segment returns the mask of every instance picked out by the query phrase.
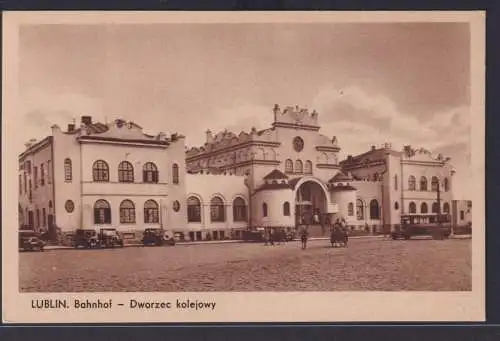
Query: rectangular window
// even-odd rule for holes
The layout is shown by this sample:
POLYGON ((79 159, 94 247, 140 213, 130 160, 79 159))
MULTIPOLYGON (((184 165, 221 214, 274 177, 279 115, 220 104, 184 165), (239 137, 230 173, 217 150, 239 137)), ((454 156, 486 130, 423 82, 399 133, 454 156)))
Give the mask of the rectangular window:
POLYGON ((465 213, 462 209, 460 212, 460 220, 464 220, 465 218, 465 213))
POLYGON ((45 170, 43 162, 40 166, 41 178, 41 186, 44 186, 45 184, 45 170))
POLYGON ((38 168, 36 167, 35 166, 33 170, 34 176, 34 185, 35 189, 38 188, 38 168))
POLYGON ((43 223, 43 227, 46 227, 47 221, 46 210, 44 207, 42 210, 42 215, 43 221, 42 219, 43 223))
POLYGON ((22 195, 22 187, 23 189, 22 182, 22 176, 23 175, 19 174, 19 195, 22 195))

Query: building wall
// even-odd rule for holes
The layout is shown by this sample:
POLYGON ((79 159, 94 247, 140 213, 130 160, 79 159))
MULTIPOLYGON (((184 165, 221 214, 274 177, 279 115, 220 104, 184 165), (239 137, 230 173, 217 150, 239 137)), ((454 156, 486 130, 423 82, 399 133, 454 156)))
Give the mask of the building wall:
POLYGON ((201 204, 201 222, 187 222, 187 212, 184 219, 184 224, 178 224, 184 226, 185 231, 223 230, 243 228, 247 226, 247 222, 234 221, 233 212, 233 201, 238 197, 243 198, 247 206, 247 218, 249 211, 249 202, 248 189, 245 183, 245 177, 234 175, 194 174, 186 174, 185 177, 186 200, 183 201, 183 206, 186 206, 187 197, 194 196, 200 200, 201 204), (214 196, 218 196, 223 200, 225 207, 225 222, 211 222, 210 202, 214 196))
POLYGON ((33 212, 33 227, 36 229, 48 229, 49 216, 53 211, 53 203, 54 199, 52 165, 52 143, 49 142, 39 149, 26 155, 21 162, 25 165, 28 160, 31 164, 31 170, 25 169, 20 169, 18 173, 21 177, 21 190, 18 194, 20 208, 23 214, 20 220, 23 224, 28 224, 28 216, 27 212, 33 212), (41 169, 43 164, 44 174, 43 180, 41 169), (31 201, 29 197, 30 189, 30 180, 31 182, 31 201), (24 182, 25 180, 24 173, 26 173, 26 192, 24 182), (35 176, 35 170, 36 168, 37 176, 35 176))
POLYGON ((253 198, 253 220, 255 226, 295 226, 295 191, 290 189, 280 189, 278 190, 264 190, 256 193, 253 198), (290 215, 285 217, 283 207, 285 202, 289 202, 290 206, 290 215), (263 203, 267 204, 267 217, 264 217, 263 203))
POLYGON ((452 223, 454 227, 461 226, 465 226, 472 222, 472 205, 470 201, 466 200, 452 200, 452 223))
POLYGON ((400 224, 402 208, 402 190, 401 181, 402 177, 400 157, 389 153, 386 156, 386 171, 383 176, 382 202, 381 202, 384 220, 383 225, 394 227, 394 225, 400 224))
POLYGON ((337 191, 331 192, 331 201, 338 204, 339 211, 334 217, 334 219, 338 218, 340 219, 344 218, 348 225, 357 225, 358 223, 356 216, 356 204, 357 190, 350 190, 348 191, 337 191), (350 216, 348 208, 351 202, 353 206, 353 210, 350 216))
POLYGON ((357 200, 355 203, 355 221, 352 225, 364 226, 365 224, 372 225, 378 225, 382 223, 382 219, 370 219, 370 203, 372 200, 376 200, 380 209, 382 202, 382 197, 381 193, 383 181, 354 181, 350 183, 350 184, 357 189, 356 198, 362 201, 364 209, 363 219, 357 219, 357 200))
POLYGON ((52 130, 54 145, 54 153, 53 160, 55 195, 54 199, 55 219, 55 223, 62 231, 66 232, 73 231, 82 226, 82 202, 81 198, 82 176, 81 150, 80 145, 75 139, 75 135, 63 133, 58 126, 54 126, 52 130), (65 173, 64 162, 66 158, 71 159, 72 177, 71 181, 65 181, 65 173), (67 212, 65 205, 69 201, 73 202, 75 209, 71 212, 67 212))

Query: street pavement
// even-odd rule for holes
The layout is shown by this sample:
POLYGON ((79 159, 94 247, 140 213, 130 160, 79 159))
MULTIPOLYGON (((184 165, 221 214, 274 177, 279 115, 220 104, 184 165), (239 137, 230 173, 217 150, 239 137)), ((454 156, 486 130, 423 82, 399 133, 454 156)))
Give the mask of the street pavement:
POLYGON ((84 250, 20 253, 20 292, 91 292, 160 291, 164 292, 185 291, 403 291, 411 290, 424 291, 471 291, 471 239, 459 239, 439 240, 417 239, 396 241, 374 237, 368 238, 350 239, 348 248, 331 248, 328 241, 323 239, 310 241, 307 250, 300 250, 300 243, 296 241, 274 246, 265 246, 260 243, 215 243, 200 245, 190 244, 160 247, 130 247, 119 249, 84 250))

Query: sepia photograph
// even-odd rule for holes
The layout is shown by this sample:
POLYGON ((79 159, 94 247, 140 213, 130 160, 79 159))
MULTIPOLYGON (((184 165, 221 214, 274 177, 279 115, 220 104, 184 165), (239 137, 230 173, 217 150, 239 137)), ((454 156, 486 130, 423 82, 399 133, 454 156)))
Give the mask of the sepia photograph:
MULTIPOLYGON (((484 170, 484 55, 474 58, 475 35, 484 28, 484 18, 479 11, 457 16, 430 16, 432 20, 372 13, 365 20, 337 13, 331 17, 310 15, 221 14, 214 20, 207 14, 192 17, 161 13, 138 21, 139 13, 126 18, 110 13, 61 15, 61 23, 40 15, 27 16, 10 14, 13 52, 3 62, 14 66, 7 73, 11 110, 4 110, 4 145, 9 151, 4 193, 11 217, 3 232, 4 263, 9 263, 10 288, 18 295, 34 294, 25 308, 34 314, 48 310, 67 311, 87 309, 114 310, 118 300, 106 294, 142 293, 141 298, 127 297, 117 303, 123 309, 190 309, 194 311, 216 311, 218 293, 238 293, 240 303, 252 300, 247 294, 272 294, 272 300, 297 302, 297 295, 317 295, 312 302, 330 294, 408 295, 434 293, 436 306, 449 293, 473 297, 478 306, 446 307, 477 312, 483 308, 483 285, 484 268, 484 170), (160 300, 148 295, 169 294, 170 299, 160 300), (55 295, 71 293, 66 299, 55 295)), ((409 301, 400 298, 398 303, 405 310, 409 301)), ((358 299, 357 310, 370 302, 358 299)))

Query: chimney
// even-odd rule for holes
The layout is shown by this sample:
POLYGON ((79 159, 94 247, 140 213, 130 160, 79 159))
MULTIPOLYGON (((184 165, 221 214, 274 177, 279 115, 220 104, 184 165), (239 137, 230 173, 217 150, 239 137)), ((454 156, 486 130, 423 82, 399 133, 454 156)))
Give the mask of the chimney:
POLYGON ((70 132, 74 132, 75 130, 75 124, 68 124, 67 131, 70 132))
POLYGON ((373 152, 376 148, 376 146, 374 145, 373 146, 372 144, 371 149, 373 152))
POLYGON ((213 138, 211 130, 208 129, 206 132, 206 143, 210 144, 211 143, 213 142, 213 138))
POLYGON ((93 124, 92 123, 92 116, 81 116, 81 123, 87 125, 93 124))
POLYGON ((352 155, 348 155, 347 160, 348 162, 352 162, 353 160, 353 156, 352 155))

